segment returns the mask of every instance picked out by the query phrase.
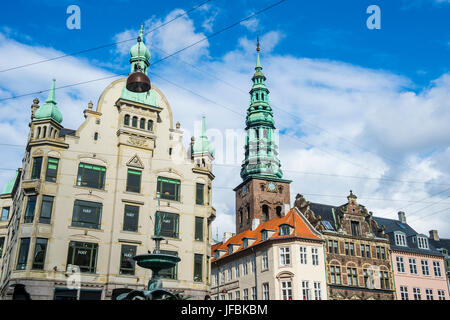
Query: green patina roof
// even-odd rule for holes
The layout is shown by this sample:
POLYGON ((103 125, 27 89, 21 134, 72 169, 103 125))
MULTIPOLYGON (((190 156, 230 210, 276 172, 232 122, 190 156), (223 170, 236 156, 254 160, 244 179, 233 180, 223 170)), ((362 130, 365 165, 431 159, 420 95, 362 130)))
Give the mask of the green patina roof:
POLYGON ((60 124, 62 122, 63 118, 62 114, 59 109, 58 110, 57 103, 55 97, 55 84, 56 80, 54 79, 53 79, 51 88, 49 92, 48 97, 44 105, 43 105, 37 109, 34 116, 34 120, 39 120, 50 119, 60 124))
POLYGON ((210 143, 206 134, 206 123, 204 115, 202 118, 202 131, 201 136, 197 139, 195 140, 193 148, 193 154, 201 154, 210 153, 212 157, 214 155, 214 151, 210 144, 210 143))
POLYGON ((17 169, 15 177, 8 182, 4 187, 1 194, 8 194, 12 193, 15 183, 18 177, 19 171, 17 169))

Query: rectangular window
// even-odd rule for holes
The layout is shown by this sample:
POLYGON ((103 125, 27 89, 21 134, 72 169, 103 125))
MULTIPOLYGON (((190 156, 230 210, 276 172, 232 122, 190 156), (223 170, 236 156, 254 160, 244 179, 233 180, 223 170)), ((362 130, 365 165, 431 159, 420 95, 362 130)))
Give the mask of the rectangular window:
POLYGON ((348 285, 351 286, 356 286, 358 285, 357 280, 357 269, 355 268, 347 268, 347 275, 348 285))
POLYGON ((34 157, 33 160, 32 172, 31 179, 40 179, 41 174, 42 162, 42 157, 34 157))
POLYGON ((328 240, 328 251, 329 253, 333 253, 333 242, 332 240, 328 240))
POLYGON ((203 278, 202 277, 203 257, 203 255, 201 254, 194 254, 194 281, 197 282, 202 282, 203 278))
POLYGON ((30 238, 21 238, 20 243, 20 245, 16 269, 19 270, 25 270, 26 268, 28 256, 29 249, 30 243, 30 238))
POLYGON ((98 249, 98 244, 94 243, 81 242, 71 241, 69 245, 67 265, 71 265, 78 266, 81 272, 86 273, 95 273, 96 269, 98 249))
POLYGON ((426 299, 429 300, 434 300, 433 294, 433 290, 431 289, 426 289, 426 299))
POLYGON ((90 187, 88 188, 104 189, 105 182, 106 168, 101 166, 94 165, 85 163, 80 163, 79 165, 77 179, 77 186, 90 187))
POLYGON ((376 248, 376 253, 377 259, 380 259, 381 257, 381 253, 380 248, 378 245, 376 248))
POLYGON ((235 266, 235 270, 236 278, 239 278, 240 276, 240 265, 239 261, 236 261, 235 266))
POLYGON ((334 252, 335 254, 339 254, 339 245, 338 241, 334 241, 334 252))
POLYGON ((390 289, 389 280, 389 273, 387 272, 380 272, 381 278, 380 280, 381 284, 381 289, 390 289))
POLYGON ((414 300, 421 300, 421 293, 420 288, 413 288, 413 292, 414 300))
POLYGON ((409 300, 408 292, 408 288, 405 286, 400 286, 400 290, 401 300, 409 300))
POLYGON ((341 284, 341 276, 340 267, 338 266, 330 266, 330 270, 331 282, 333 284, 341 284))
POLYGON ((196 183, 196 204, 199 205, 204 205, 204 189, 205 185, 200 183, 196 183))
POLYGON ((350 254, 351 256, 355 256, 355 248, 353 243, 350 243, 350 254))
POLYGON ((397 271, 400 273, 405 273, 405 270, 404 261, 403 257, 398 257, 397 255, 396 259, 397 267, 397 271))
POLYGON ((232 292, 229 292, 228 295, 228 300, 232 300, 232 292))
POLYGON ((303 300, 311 300, 310 290, 309 285, 309 281, 302 281, 302 292, 303 300))
POLYGON ((362 244, 360 245, 361 257, 365 257, 365 245, 362 244))
POLYGON ((2 210, 2 215, 1 213, 0 221, 7 221, 9 217, 10 209, 10 207, 3 207, 2 210))
POLYGON ((2 258, 3 254, 3 250, 5 242, 5 237, 0 237, 0 259, 2 258))
POLYGON ((244 258, 243 263, 243 275, 247 275, 248 273, 248 267, 247 260, 248 259, 244 258))
POLYGON ((386 251, 384 247, 381 247, 381 259, 384 260, 386 259, 386 251))
POLYGON ((434 276, 435 275, 437 277, 441 277, 442 275, 439 261, 433 261, 434 276))
POLYGON ((443 290, 437 290, 438 294, 438 300, 445 300, 445 291, 443 290))
POLYGON ((314 299, 317 300, 321 300, 321 283, 319 282, 314 282, 314 296, 315 294, 314 299))
POLYGON ((307 264, 307 248, 305 247, 300 247, 300 264, 307 264))
POLYGON ((429 270, 428 261, 426 260, 421 260, 422 274, 426 276, 429 276, 430 275, 429 270))
POLYGON ((236 299, 236 300, 240 300, 240 291, 236 291, 235 295, 236 299))
MULTIPOLYGON (((177 263, 174 267, 166 269, 161 270, 159 274, 161 278, 166 279, 171 279, 176 280, 177 278, 177 268, 178 264, 177 263)), ((167 254, 171 255, 178 256, 178 253, 175 251, 161 250, 159 251, 163 254, 167 254)))
POLYGON ((135 262, 132 257, 136 256, 136 253, 137 248, 136 246, 128 245, 122 245, 121 250, 120 270, 120 274, 129 275, 134 275, 135 273, 135 262))
POLYGON ((161 199, 164 199, 176 201, 180 201, 180 187, 181 183, 180 180, 176 180, 162 177, 158 177, 157 182, 157 192, 159 192, 161 199))
POLYGON ((48 239, 42 238, 37 238, 35 248, 33 261, 32 268, 33 269, 43 270, 44 268, 46 254, 48 242, 48 239))
POLYGON ((244 300, 249 300, 248 289, 244 289, 244 298, 243 296, 244 300))
POLYGON ((367 258, 371 258, 370 247, 369 245, 366 245, 366 256, 367 258))
POLYGON ((369 278, 369 271, 367 269, 363 269, 364 282, 364 286, 365 288, 369 288, 369 283, 370 285, 369 278))
POLYGON ((410 272, 412 274, 418 274, 417 267, 416 259, 414 258, 409 258, 409 262, 410 272))
POLYGON ((179 237, 179 215, 174 213, 162 212, 156 212, 155 227, 155 235, 158 235, 157 231, 160 227, 160 235, 164 237, 177 238, 179 237))
POLYGON ((263 300, 269 300, 269 285, 268 283, 264 283, 263 286, 263 300))
POLYGON ((125 205, 124 210, 124 215, 123 230, 126 231, 137 232, 138 230, 139 216, 139 206, 127 205, 125 205))
POLYGON ((251 260, 251 267, 252 273, 255 273, 256 271, 256 262, 255 257, 252 257, 251 260))
POLYGON ((52 196, 46 196, 45 194, 42 198, 41 209, 39 220, 39 223, 50 224, 54 199, 54 197, 52 196))
POLYGON ((396 245, 401 246, 406 246, 406 242, 405 237, 403 234, 395 234, 395 237, 396 245))
POLYGON ((291 264, 290 263, 290 248, 288 247, 282 247, 278 250, 280 250, 280 263, 282 266, 291 264))
POLYGON ((345 254, 348 255, 349 255, 349 243, 347 242, 345 242, 345 254))
POLYGON ((141 178, 142 172, 140 171, 128 169, 127 176, 127 180, 126 191, 129 192, 140 193, 141 189, 141 178))
POLYGON ((256 300, 257 296, 256 298, 256 287, 252 287, 252 300, 256 300))
POLYGON ((268 269, 268 253, 267 251, 263 251, 262 256, 262 270, 264 270, 268 269))
POLYGON ((59 159, 50 157, 48 158, 46 174, 45 180, 51 182, 56 182, 57 178, 57 173, 58 169, 59 159))
POLYGON ((73 211, 72 226, 79 227, 95 229, 100 229, 101 222, 102 208, 102 203, 92 202, 89 201, 75 200, 73 211))
POLYGON ((318 249, 316 248, 311 248, 312 256, 312 265, 314 266, 318 266, 319 264, 319 258, 318 249))
POLYGON ((282 299, 285 300, 292 300, 292 282, 290 281, 282 281, 281 283, 282 295, 282 299))
POLYGON ((28 200, 26 210, 24 219, 24 223, 32 223, 34 219, 35 210, 37 198, 37 196, 33 195, 35 196, 28 196, 28 200))
POLYGON ((202 241, 203 241, 203 227, 204 219, 201 217, 195 217, 195 240, 202 241))
POLYGON ((360 226, 358 221, 351 221, 351 231, 353 236, 359 236, 360 234, 360 226))
POLYGON ((230 264, 228 267, 228 281, 232 281, 233 276, 232 267, 230 264))

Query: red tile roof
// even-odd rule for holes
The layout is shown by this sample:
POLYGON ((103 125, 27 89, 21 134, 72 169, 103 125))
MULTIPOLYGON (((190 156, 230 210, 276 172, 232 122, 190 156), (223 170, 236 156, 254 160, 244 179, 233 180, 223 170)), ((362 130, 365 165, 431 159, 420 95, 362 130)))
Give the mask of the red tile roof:
POLYGON ((212 255, 212 262, 223 258, 229 256, 228 249, 228 244, 236 244, 240 247, 231 254, 234 254, 243 250, 243 239, 248 238, 257 239, 247 247, 252 247, 262 242, 262 230, 272 230, 277 231, 268 239, 281 239, 295 236, 296 237, 306 238, 316 240, 322 240, 312 229, 299 214, 295 208, 292 208, 285 216, 272 219, 260 224, 255 230, 247 230, 231 237, 224 243, 222 242, 215 244, 211 247, 212 255), (280 226, 288 224, 293 228, 290 235, 280 236, 280 226), (224 250, 225 254, 216 259, 215 254, 215 250, 224 250))

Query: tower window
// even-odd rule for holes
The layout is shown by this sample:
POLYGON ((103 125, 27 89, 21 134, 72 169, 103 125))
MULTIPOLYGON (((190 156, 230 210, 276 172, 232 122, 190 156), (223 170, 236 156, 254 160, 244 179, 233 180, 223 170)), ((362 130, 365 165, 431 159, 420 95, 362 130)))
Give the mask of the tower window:
POLYGON ((95 132, 94 135, 94 140, 97 141, 98 139, 98 132, 95 132))
POLYGON ((137 123, 138 119, 135 115, 132 119, 132 127, 137 127, 137 123))
POLYGON ((145 122, 146 122, 144 118, 141 118, 140 121, 140 129, 145 129, 145 122))
POLYGON ((125 115, 124 120, 124 125, 125 125, 129 126, 130 124, 130 117, 127 113, 127 115, 125 115))
POLYGON ((282 207, 281 206, 277 206, 276 209, 276 213, 278 217, 281 217, 282 209, 282 207))
POLYGON ((153 131, 153 122, 152 120, 148 120, 147 125, 147 130, 152 131, 153 131))
POLYGON ((264 222, 269 220, 269 207, 267 205, 263 205, 262 207, 263 221, 264 222))

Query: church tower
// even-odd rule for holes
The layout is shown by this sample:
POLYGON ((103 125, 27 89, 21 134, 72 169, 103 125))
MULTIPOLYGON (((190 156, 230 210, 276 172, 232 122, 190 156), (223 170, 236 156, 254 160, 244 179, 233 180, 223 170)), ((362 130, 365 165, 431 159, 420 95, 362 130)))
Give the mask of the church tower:
POLYGON ((242 183, 234 189, 236 193, 236 232, 239 233, 246 230, 256 228, 260 223, 284 214, 284 207, 290 205, 290 180, 282 179, 283 175, 278 157, 278 147, 275 140, 275 124, 272 109, 269 102, 269 91, 265 84, 266 78, 262 72, 262 66, 260 60, 260 47, 258 38, 257 47, 257 60, 254 74, 252 80, 253 84, 250 93, 250 105, 247 110, 246 125, 245 156, 241 170, 242 183))

